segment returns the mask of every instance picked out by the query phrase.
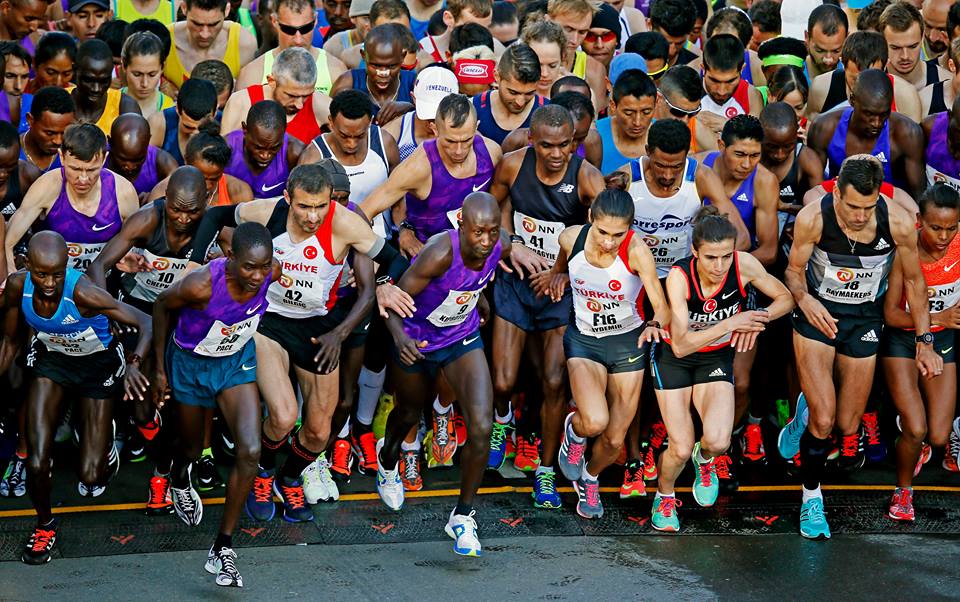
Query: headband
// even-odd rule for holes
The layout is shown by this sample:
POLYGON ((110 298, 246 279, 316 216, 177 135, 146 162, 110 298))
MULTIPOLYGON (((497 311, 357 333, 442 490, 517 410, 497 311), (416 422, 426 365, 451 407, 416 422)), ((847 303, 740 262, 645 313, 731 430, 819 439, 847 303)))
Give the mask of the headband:
POLYGON ((494 70, 497 63, 493 60, 461 59, 456 61, 455 73, 459 83, 468 84, 490 84, 494 83, 494 70))
POLYGON ((789 54, 779 54, 766 57, 762 59, 762 66, 765 67, 780 65, 785 65, 794 66, 802 69, 805 65, 804 59, 795 55, 789 54))

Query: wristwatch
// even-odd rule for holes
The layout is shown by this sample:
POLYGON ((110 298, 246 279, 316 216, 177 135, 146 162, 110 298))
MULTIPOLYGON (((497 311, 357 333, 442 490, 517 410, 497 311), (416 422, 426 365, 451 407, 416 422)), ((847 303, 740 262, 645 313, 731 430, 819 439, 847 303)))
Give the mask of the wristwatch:
POLYGON ((400 230, 401 229, 407 229, 411 231, 412 232, 416 233, 416 228, 408 221, 407 220, 403 220, 399 225, 400 230))
POLYGON ((386 284, 393 284, 394 282, 392 277, 388 275, 384 275, 376 278, 376 285, 378 286, 386 284))
POLYGON ((524 240, 522 236, 515 234, 511 234, 510 236, 510 240, 511 244, 524 244, 524 240))
POLYGON ((934 335, 930 332, 926 332, 915 337, 916 344, 923 344, 932 345, 934 342, 934 335))

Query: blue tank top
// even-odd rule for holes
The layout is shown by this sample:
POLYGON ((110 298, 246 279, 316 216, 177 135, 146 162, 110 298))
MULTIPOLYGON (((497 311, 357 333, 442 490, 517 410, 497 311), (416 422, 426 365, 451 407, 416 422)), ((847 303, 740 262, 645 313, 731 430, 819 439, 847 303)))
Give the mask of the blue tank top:
MULTIPOLYGON (((26 132, 29 127, 26 118, 27 113, 29 113, 32 105, 33 95, 25 92, 20 98, 20 106, 19 121, 17 125, 18 129, 18 133, 22 134, 26 132)), ((0 91, 0 120, 11 121, 11 115, 8 95, 4 92, 0 91)))
MULTIPOLYGON (((850 119, 854 109, 848 108, 843 111, 827 149, 828 166, 827 170, 830 177, 837 177, 842 163, 847 157, 846 143, 850 119)), ((898 182, 894 180, 890 164, 892 157, 890 141, 889 118, 883 128, 870 154, 878 158, 882 163, 885 181, 898 186, 898 182)))
MULTIPOLYGON (((506 137, 513 131, 511 130, 506 130, 499 126, 492 112, 492 103, 490 95, 490 90, 472 98, 473 103, 478 117, 478 130, 483 136, 488 138, 501 145, 506 137)), ((524 121, 518 128, 528 128, 533 112, 538 108, 547 104, 548 100, 544 96, 536 95, 534 101, 534 106, 524 121)))
POLYGON ((741 79, 752 85, 754 84, 752 77, 750 58, 750 53, 748 49, 744 49, 744 65, 741 72, 741 79))
POLYGON ((623 155, 616 146, 613 139, 612 130, 611 117, 607 117, 596 122, 596 129, 602 140, 603 156, 601 167, 602 175, 607 176, 632 160, 623 155))
MULTIPOLYGON (((399 84, 396 101, 413 103, 411 95, 417 76, 416 72, 402 69, 399 73, 399 84)), ((350 71, 352 79, 352 87, 354 89, 369 93, 366 80, 366 70, 358 68, 350 71)), ((381 108, 374 102, 374 115, 375 117, 381 108)))
POLYGON ((82 316, 73 299, 76 283, 83 274, 81 271, 67 267, 61 300, 55 313, 47 319, 36 313, 33 302, 34 286, 28 272, 25 279, 21 305, 21 311, 27 324, 34 329, 38 340, 42 342, 48 350, 75 356, 88 355, 107 349, 112 340, 108 318, 101 313, 91 317, 82 316))
MULTIPOLYGON (((731 200, 740 214, 750 234, 752 243, 755 247, 757 242, 754 216, 755 212, 754 203, 754 182, 757 171, 756 167, 746 179, 742 182, 735 192, 731 200)), ((719 151, 714 151, 706 156, 703 161, 704 165, 712 169, 716 160, 719 155, 719 151)), ((709 198, 704 197, 705 204, 709 204, 709 198)))
POLYGON ((176 107, 171 107, 163 110, 163 114, 165 122, 165 133, 163 142, 161 148, 171 154, 180 167, 186 164, 185 160, 180 150, 178 137, 179 125, 179 117, 176 107))

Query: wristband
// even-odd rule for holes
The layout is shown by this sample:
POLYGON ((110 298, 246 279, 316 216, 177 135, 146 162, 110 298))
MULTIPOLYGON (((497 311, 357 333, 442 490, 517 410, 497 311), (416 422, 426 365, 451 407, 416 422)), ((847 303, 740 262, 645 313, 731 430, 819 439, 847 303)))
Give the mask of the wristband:
POLYGON ((400 230, 401 229, 406 229, 411 231, 412 232, 416 233, 416 228, 408 221, 407 220, 403 220, 399 225, 400 230))
POLYGON ((128 364, 136 364, 139 368, 142 363, 142 357, 138 354, 134 353, 130 355, 127 361, 128 364))
POLYGON ((393 278, 389 275, 384 275, 376 278, 376 285, 378 286, 386 284, 393 284, 394 282, 393 278))
POLYGON ((510 240, 511 244, 515 244, 517 243, 521 244, 525 244, 523 237, 519 235, 515 234, 511 234, 510 236, 510 240))

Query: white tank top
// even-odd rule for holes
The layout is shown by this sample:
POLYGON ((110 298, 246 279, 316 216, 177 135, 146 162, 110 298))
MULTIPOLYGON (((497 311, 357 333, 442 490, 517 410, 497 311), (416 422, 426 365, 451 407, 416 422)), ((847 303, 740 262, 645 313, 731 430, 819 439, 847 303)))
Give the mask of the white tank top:
POLYGON ((414 137, 414 119, 415 113, 412 111, 402 115, 400 129, 398 144, 400 159, 402 161, 409 157, 416 149, 418 145, 414 137))
POLYGON ((702 111, 713 113, 721 116, 728 120, 735 116, 748 113, 746 109, 737 98, 737 94, 733 95, 723 105, 719 105, 711 98, 709 94, 704 94, 701 101, 702 111))
POLYGON ((295 319, 326 315, 335 304, 340 280, 343 269, 343 262, 334 261, 331 244, 333 214, 338 207, 338 203, 331 203, 329 212, 315 235, 307 238, 298 243, 293 243, 287 231, 273 239, 274 257, 281 263, 282 273, 281 278, 269 286, 267 293, 269 304, 267 311, 295 319))
POLYGON ((573 303, 576 326, 581 334, 598 338, 629 332, 641 326, 644 321, 638 310, 638 303, 643 287, 642 279, 629 268, 629 245, 634 233, 630 231, 624 239, 612 264, 606 268, 595 267, 587 260, 584 245, 589 227, 584 225, 572 250, 568 270, 573 296, 573 303))
POLYGON ((690 254, 692 239, 692 220, 703 205, 696 188, 696 172, 698 164, 695 159, 688 157, 686 169, 680 188, 673 196, 664 198, 658 197, 651 193, 643 178, 644 158, 634 159, 630 162, 632 175, 629 191, 634 201, 635 210, 633 227, 648 246, 653 254, 657 269, 658 277, 665 278, 674 264, 690 254))

